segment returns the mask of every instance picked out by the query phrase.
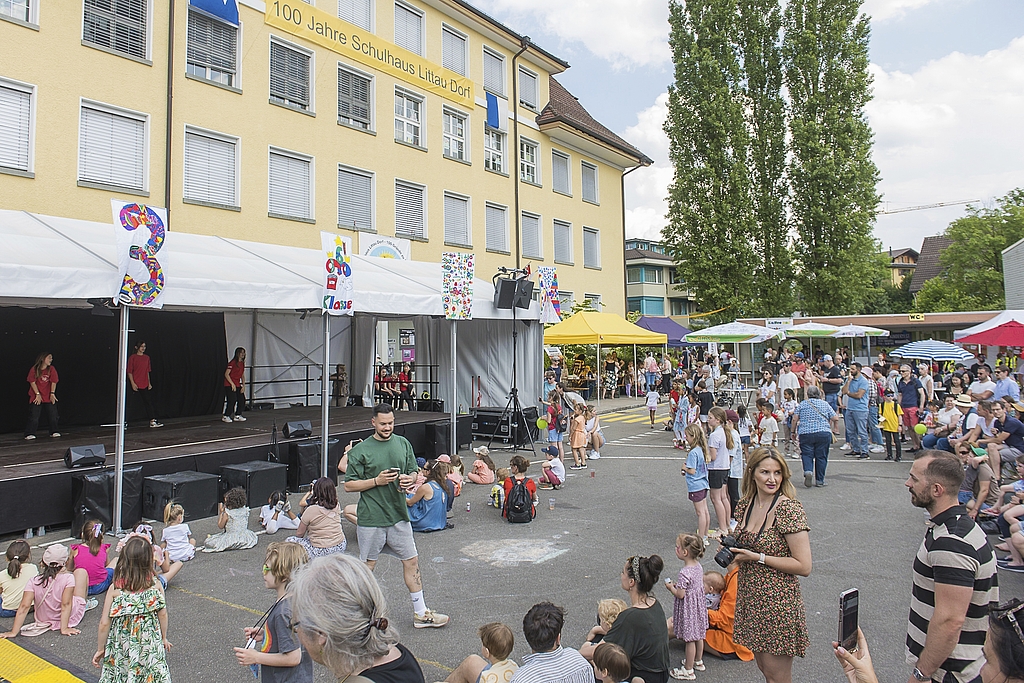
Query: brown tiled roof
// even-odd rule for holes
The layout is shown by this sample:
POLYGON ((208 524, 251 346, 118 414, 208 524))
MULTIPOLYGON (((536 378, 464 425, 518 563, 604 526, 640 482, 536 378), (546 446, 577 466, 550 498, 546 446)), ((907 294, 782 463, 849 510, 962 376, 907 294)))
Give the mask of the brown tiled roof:
POLYGON ((908 253, 912 253, 915 259, 920 255, 917 251, 911 248, 900 248, 902 249, 890 250, 890 258, 895 259, 908 253))
POLYGON ((924 238, 917 264, 910 287, 910 293, 916 293, 921 290, 926 281, 939 275, 941 269, 939 261, 940 254, 953 242, 951 238, 944 236, 933 236, 924 238))
POLYGON ((601 141, 630 156, 637 158, 643 165, 651 165, 653 161, 636 148, 594 119, 570 92, 566 90, 554 77, 549 77, 549 101, 535 120, 538 125, 560 122, 601 141))

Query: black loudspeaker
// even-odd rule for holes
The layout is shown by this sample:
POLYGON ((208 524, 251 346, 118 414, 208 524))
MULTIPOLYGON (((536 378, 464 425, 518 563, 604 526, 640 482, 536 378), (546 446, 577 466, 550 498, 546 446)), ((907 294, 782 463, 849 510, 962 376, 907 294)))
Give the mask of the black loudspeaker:
POLYGON ((219 494, 219 476, 214 474, 192 471, 184 471, 170 474, 145 477, 143 484, 142 509, 146 518, 162 521, 164 508, 171 500, 183 506, 185 512, 183 517, 186 521, 216 515, 218 510, 219 494))
POLYGON ((495 407, 489 408, 478 408, 473 418, 471 429, 473 437, 483 440, 494 439, 504 444, 527 445, 531 436, 535 442, 540 434, 536 424, 539 415, 537 407, 531 405, 523 408, 523 416, 525 422, 511 412, 505 414, 505 418, 501 420, 503 409, 495 407))
MULTIPOLYGON (((77 473, 72 475, 72 498, 73 504, 71 534, 77 536, 86 522, 92 519, 97 519, 103 524, 105 529, 111 529, 113 517, 114 468, 107 468, 103 470, 77 473)), ((123 479, 121 529, 132 529, 142 518, 142 495, 143 479, 141 466, 123 468, 123 479)))
POLYGON ((494 307, 500 310, 509 310, 513 308, 516 295, 517 287, 516 280, 505 278, 499 278, 495 280, 494 307))
POLYGON ((105 449, 102 443, 93 445, 79 446, 73 446, 68 449, 64 456, 64 460, 66 468, 101 466, 105 464, 106 456, 105 449))
POLYGON ((450 435, 450 422, 436 422, 427 424, 426 442, 427 440, 427 458, 434 458, 442 454, 453 454, 449 447, 450 435))
MULTIPOLYGON (((320 477, 321 457, 321 439, 289 442, 287 479, 289 491, 296 492, 303 488, 308 488, 311 482, 320 477)), ((342 451, 339 438, 329 438, 328 446, 327 476, 337 481, 337 467, 342 451)))
POLYGON ((309 438, 312 434, 312 426, 310 420, 296 421, 286 422, 283 431, 285 438, 309 438))
POLYGON ((349 407, 363 407, 363 399, 362 395, 350 395, 347 397, 346 406, 349 407))
POLYGON ((513 306, 524 309, 529 309, 532 299, 534 284, 532 280, 525 279, 517 280, 517 287, 513 306))
POLYGON ((287 468, 285 464, 262 461, 252 461, 246 463, 222 466, 220 473, 220 499, 230 488, 241 487, 247 491, 247 505, 251 508, 258 508, 266 504, 272 491, 287 489, 287 468))
POLYGON ((416 406, 417 411, 432 412, 444 412, 444 401, 439 399, 417 399, 416 406))
POLYGON ((473 439, 472 428, 473 416, 469 414, 457 415, 457 421, 456 434, 459 447, 470 446, 473 439))

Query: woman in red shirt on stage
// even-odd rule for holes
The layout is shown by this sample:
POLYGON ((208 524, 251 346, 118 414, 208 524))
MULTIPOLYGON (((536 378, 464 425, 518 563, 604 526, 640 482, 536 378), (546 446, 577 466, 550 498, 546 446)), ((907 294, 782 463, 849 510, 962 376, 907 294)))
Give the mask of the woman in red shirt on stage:
POLYGON ((226 405, 222 421, 228 423, 233 422, 242 422, 247 419, 240 414, 244 406, 244 378, 246 350, 239 346, 235 351, 233 359, 229 362, 224 373, 224 382, 226 397, 226 405))
POLYGON ((58 428, 58 415, 55 404, 57 400, 55 392, 58 381, 58 374, 52 364, 53 356, 48 352, 43 352, 37 358, 35 363, 28 373, 27 380, 29 384, 29 417, 24 436, 25 440, 32 440, 36 438, 35 434, 42 409, 46 407, 49 428, 52 437, 61 437, 58 428))
POLYGON ((411 367, 409 363, 404 363, 402 369, 398 375, 398 383, 400 392, 399 403, 399 410, 404 402, 408 410, 412 411, 415 410, 413 402, 411 378, 411 367))
POLYGON ((164 426, 156 420, 152 396, 152 385, 150 381, 151 365, 151 358, 145 354, 146 344, 143 340, 135 344, 135 352, 128 358, 127 367, 127 376, 136 400, 142 403, 151 428, 156 428, 164 426))

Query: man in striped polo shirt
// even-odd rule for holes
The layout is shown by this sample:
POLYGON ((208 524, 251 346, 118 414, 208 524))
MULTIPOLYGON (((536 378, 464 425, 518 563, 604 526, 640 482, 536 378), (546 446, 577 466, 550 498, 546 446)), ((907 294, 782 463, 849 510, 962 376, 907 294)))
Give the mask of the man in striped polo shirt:
POLYGON ((913 505, 926 509, 930 515, 925 536, 914 562, 913 587, 907 639, 907 662, 916 665, 908 682, 934 681, 940 683, 981 683, 980 671, 985 662, 982 651, 988 629, 988 608, 997 604, 999 598, 995 555, 984 533, 969 516, 965 507, 958 503, 957 495, 964 475, 962 462, 954 455, 944 451, 929 450, 918 456, 912 465, 907 485, 913 505))
POLYGON ((561 633, 564 622, 564 611, 550 602, 543 602, 535 605, 528 611, 523 620, 523 631, 532 652, 524 657, 522 666, 517 670, 510 683, 592 683, 594 679, 594 670, 588 661, 575 649, 561 647, 561 633))

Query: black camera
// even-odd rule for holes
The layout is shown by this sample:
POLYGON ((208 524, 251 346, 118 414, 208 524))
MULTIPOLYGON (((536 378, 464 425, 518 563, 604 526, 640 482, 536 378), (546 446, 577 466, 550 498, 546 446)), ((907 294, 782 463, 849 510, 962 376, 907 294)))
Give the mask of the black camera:
POLYGON ((726 569, 736 558, 733 549, 743 547, 737 542, 735 537, 731 535, 727 535, 720 539, 722 546, 714 558, 717 564, 726 569))

